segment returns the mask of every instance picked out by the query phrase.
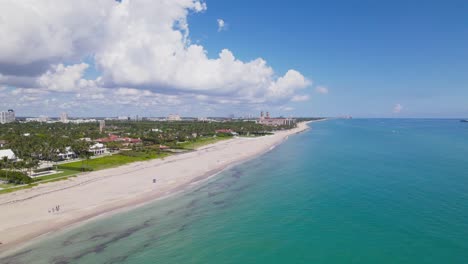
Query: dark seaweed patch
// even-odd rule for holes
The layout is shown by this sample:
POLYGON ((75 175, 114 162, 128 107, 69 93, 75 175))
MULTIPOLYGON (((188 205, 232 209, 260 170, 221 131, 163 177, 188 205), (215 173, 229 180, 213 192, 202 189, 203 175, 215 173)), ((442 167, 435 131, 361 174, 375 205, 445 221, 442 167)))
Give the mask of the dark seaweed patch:
POLYGON ((208 197, 213 197, 218 195, 224 193, 223 191, 218 191, 220 192, 210 192, 208 193, 208 197))
POLYGON ((243 191, 244 190, 250 187, 250 185, 245 185, 241 186, 237 188, 232 189, 232 191, 237 192, 243 191))
POLYGON ((111 244, 128 237, 141 230, 149 226, 149 220, 144 222, 143 224, 126 230, 117 234, 109 240, 103 243, 101 243, 91 248, 84 250, 80 252, 74 256, 68 258, 66 257, 62 257, 55 263, 69 263, 69 262, 78 260, 88 255, 93 253, 97 254, 100 253, 106 249, 111 244))
POLYGON ((168 215, 169 215, 175 212, 175 210, 170 210, 165 214, 168 215))
POLYGON ((16 259, 22 256, 26 255, 31 252, 33 251, 33 249, 29 249, 29 250, 22 251, 8 257, 1 259, 1 263, 8 264, 13 264, 20 263, 22 262, 18 262, 16 259))
POLYGON ((179 232, 184 231, 187 227, 189 225, 185 224, 181 226, 178 230, 179 232))
POLYGON ((199 199, 194 199, 185 207, 188 208, 192 208, 197 204, 198 200, 199 199))

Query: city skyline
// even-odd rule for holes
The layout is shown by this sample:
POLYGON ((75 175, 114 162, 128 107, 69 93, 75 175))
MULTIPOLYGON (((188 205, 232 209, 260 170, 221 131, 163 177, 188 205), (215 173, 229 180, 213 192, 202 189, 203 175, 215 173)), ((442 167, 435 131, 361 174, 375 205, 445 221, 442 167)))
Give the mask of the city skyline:
POLYGON ((412 3, 400 1, 388 3, 338 1, 333 3, 294 1, 289 4, 242 0, 234 3, 192 0, 160 1, 98 1, 31 2, 26 5, 11 0, 0 4, 5 11, 0 16, 0 34, 3 40, 0 44, 0 109, 14 109, 23 116, 54 115, 66 111, 77 117, 92 116, 166 116, 174 112, 184 116, 242 116, 268 109, 286 116, 299 116, 408 117, 460 118, 468 116, 468 106, 463 98, 468 98, 468 59, 466 26, 468 19, 463 12, 468 5, 463 1, 412 3))
MULTIPOLYGON (((176 113, 170 113, 166 115, 152 116, 128 115, 116 115, 100 116, 89 114, 91 115, 81 116, 71 115, 67 112, 63 112, 53 115, 55 114, 50 115, 38 114, 30 116, 24 115, 17 115, 13 109, 9 109, 6 111, 0 111, 0 117, 2 117, 1 121, 6 118, 7 114, 11 114, 8 122, 2 122, 4 123, 8 123, 16 121, 33 121, 46 122, 52 119, 56 122, 68 123, 69 121, 83 118, 88 119, 99 118, 99 120, 95 120, 96 122, 103 119, 108 120, 137 120, 145 118, 163 118, 168 120, 177 121, 182 119, 180 118, 190 118, 205 119, 208 117, 223 118, 258 119, 263 117, 265 112, 268 118, 270 117, 269 112, 263 110, 258 113, 253 114, 239 115, 231 114, 224 116, 196 116, 194 115, 182 116, 176 113)), ((280 114, 276 115, 271 116, 273 117, 293 117, 280 114)))

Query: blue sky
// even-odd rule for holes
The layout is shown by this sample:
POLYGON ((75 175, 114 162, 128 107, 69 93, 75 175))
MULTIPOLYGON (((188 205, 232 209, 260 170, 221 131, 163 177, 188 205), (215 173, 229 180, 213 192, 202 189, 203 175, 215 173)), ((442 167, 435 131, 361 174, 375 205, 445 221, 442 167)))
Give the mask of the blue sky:
POLYGON ((148 115, 159 116, 171 113, 196 116, 256 114, 260 110, 268 110, 276 115, 315 116, 394 117, 468 117, 468 1, 277 1, 255 0, 219 1, 179 0, 169 1, 125 0, 120 3, 108 0, 54 3, 50 0, 21 4, 7 0, 2 7, 7 11, 0 15, 0 36, 11 36, 0 43, 0 87, 4 96, 0 98, 0 108, 14 108, 25 115, 56 115, 66 110, 72 116, 95 115, 148 115), (219 18, 226 22, 222 31, 217 27, 219 18), (20 21, 17 17, 28 17, 28 21, 20 21))
POLYGON ((246 60, 260 56, 264 58, 279 72, 284 72, 291 66, 319 84, 329 87, 330 93, 325 96, 312 95, 310 101, 297 104, 296 114, 311 113, 322 115, 351 114, 357 116, 457 117, 468 116, 468 1, 287 1, 240 1, 208 1, 208 9, 204 15, 197 14, 190 17, 192 39, 200 41, 211 54, 227 46, 241 58, 246 60), (214 20, 221 16, 229 25, 228 30, 218 33, 214 20), (394 105, 400 103, 404 107, 399 116, 393 113, 394 105))

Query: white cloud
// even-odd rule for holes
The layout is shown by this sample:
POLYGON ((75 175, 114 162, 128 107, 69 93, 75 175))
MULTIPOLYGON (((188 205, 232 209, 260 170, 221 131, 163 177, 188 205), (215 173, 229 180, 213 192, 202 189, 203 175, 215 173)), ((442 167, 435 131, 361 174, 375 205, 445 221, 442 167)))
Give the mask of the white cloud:
POLYGON ((401 104, 397 103, 394 107, 393 109, 393 113, 397 113, 396 114, 400 113, 403 109, 404 108, 401 104))
POLYGON ((111 16, 110 31, 115 32, 112 37, 102 44, 102 48, 96 54, 97 63, 103 72, 104 80, 118 86, 149 87, 156 91, 169 92, 177 91, 204 94, 234 96, 240 98, 256 100, 285 99, 293 94, 295 90, 306 86, 307 81, 299 72, 292 70, 288 71, 285 76, 278 78, 272 68, 261 58, 246 62, 238 60, 230 50, 224 49, 214 58, 209 58, 207 52, 203 46, 192 44, 187 38, 188 26, 186 22, 187 10, 194 10, 188 5, 175 5, 173 1, 161 3, 152 1, 145 3, 144 7, 140 6, 141 2, 129 2, 115 9, 111 16), (169 16, 165 13, 160 16, 146 13, 155 10, 172 10, 169 16), (175 22, 180 28, 172 27, 175 22))
POLYGON ((224 30, 227 30, 227 25, 223 19, 217 19, 218 28, 218 32, 220 32, 224 30))
MULTIPOLYGON (((56 1, 55 0, 25 1, 5 0, 0 2, 0 74, 0 83, 20 87, 36 88, 55 93, 77 93, 79 100, 103 99, 103 96, 124 97, 123 93, 137 93, 133 89, 140 92, 135 96, 143 100, 147 96, 157 101, 169 100, 178 103, 174 98, 185 98, 198 99, 194 96, 205 96, 213 99, 198 102, 225 102, 234 105, 244 103, 258 104, 305 100, 307 96, 295 94, 310 85, 311 81, 295 70, 288 70, 283 76, 279 75, 261 58, 245 61, 238 60, 229 49, 224 49, 216 56, 210 57, 203 46, 194 44, 190 41, 187 17, 190 13, 204 12, 207 8, 205 3, 199 0, 173 0, 169 1, 137 0, 127 0, 120 2, 109 0, 56 1), (86 59, 92 59, 102 77, 95 80, 88 80, 84 78, 88 64, 80 62, 86 59), (111 91, 103 91, 101 87, 108 87, 111 91)), ((227 24, 220 18, 218 22, 219 29, 225 29, 227 24)))
POLYGON ((96 81, 83 79, 84 72, 90 66, 85 63, 75 64, 76 65, 64 66, 63 64, 55 65, 48 71, 44 74, 37 78, 37 82, 39 86, 46 89, 46 90, 60 92, 68 92, 75 91, 90 87, 97 87, 96 81))
POLYGON ((291 101, 294 102, 301 102, 309 100, 309 95, 296 95, 292 97, 291 101))
POLYGON ((329 92, 328 88, 324 86, 317 86, 315 90, 316 90, 317 93, 322 94, 328 94, 329 92))
POLYGON ((279 108, 281 112, 282 111, 286 111, 289 112, 294 110, 294 108, 289 106, 283 106, 279 108))
POLYGON ((103 26, 108 20, 109 11, 117 6, 117 2, 108 0, 66 1, 44 0, 39 1, 27 0, 23 1, 11 0, 0 1, 0 40, 0 64, 25 66, 32 65, 39 68, 38 64, 65 59, 86 54, 94 50, 104 35, 103 26))

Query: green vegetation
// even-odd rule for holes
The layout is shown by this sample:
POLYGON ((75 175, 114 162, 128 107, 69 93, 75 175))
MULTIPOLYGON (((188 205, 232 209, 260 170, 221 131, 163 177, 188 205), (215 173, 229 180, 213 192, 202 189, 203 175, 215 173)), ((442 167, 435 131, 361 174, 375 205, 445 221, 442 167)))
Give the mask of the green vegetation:
POLYGON ((32 179, 26 175, 27 174, 19 171, 4 170, 0 170, 0 179, 7 182, 7 183, 14 184, 28 184, 32 182, 32 179))
POLYGON ((165 153, 145 152, 128 151, 124 151, 118 154, 88 160, 84 163, 81 161, 63 164, 58 166, 58 170, 65 170, 78 172, 83 170, 83 166, 87 171, 107 169, 138 161, 143 161, 152 159, 161 158, 169 155, 165 153))
POLYGON ((58 170, 62 171, 59 173, 37 177, 33 178, 33 182, 43 182, 53 180, 59 178, 63 178, 63 177, 75 175, 80 172, 75 170, 65 169, 62 168, 58 170))
POLYGON ((9 188, 15 185, 11 184, 0 184, 0 188, 2 189, 9 188))
POLYGON ((178 147, 190 150, 192 150, 196 149, 205 145, 212 144, 221 141, 233 138, 231 137, 226 136, 222 137, 216 137, 202 138, 192 141, 188 141, 178 144, 178 147))

